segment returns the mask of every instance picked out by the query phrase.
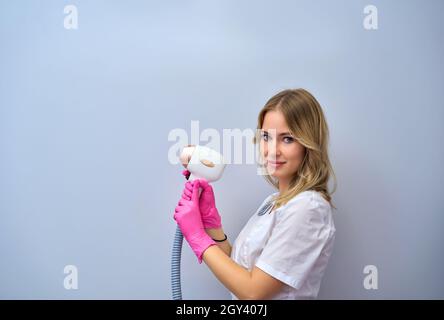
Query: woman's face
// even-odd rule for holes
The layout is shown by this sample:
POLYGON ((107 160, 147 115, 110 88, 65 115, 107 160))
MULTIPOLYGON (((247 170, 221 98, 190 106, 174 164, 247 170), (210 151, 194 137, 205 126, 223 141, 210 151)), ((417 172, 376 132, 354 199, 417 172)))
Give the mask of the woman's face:
POLYGON ((288 187, 288 184, 304 159, 305 151, 305 147, 296 140, 291 134, 286 122, 283 114, 279 111, 268 111, 265 116, 262 127, 260 145, 262 153, 268 173, 279 180, 280 189, 288 187))

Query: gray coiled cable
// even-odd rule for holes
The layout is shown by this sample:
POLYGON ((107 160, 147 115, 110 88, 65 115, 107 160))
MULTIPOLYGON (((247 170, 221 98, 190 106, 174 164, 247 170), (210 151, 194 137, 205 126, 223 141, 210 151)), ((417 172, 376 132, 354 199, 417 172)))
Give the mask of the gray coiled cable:
POLYGON ((180 272, 181 266, 181 256, 183 240, 183 235, 178 225, 177 226, 174 239, 172 252, 171 267, 171 274, 172 296, 173 300, 182 300, 181 281, 181 276, 180 272))

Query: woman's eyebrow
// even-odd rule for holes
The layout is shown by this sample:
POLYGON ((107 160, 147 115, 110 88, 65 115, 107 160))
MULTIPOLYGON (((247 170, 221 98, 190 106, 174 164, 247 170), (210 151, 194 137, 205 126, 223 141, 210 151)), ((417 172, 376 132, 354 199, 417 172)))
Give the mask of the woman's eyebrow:
MULTIPOLYGON (((288 135, 293 135, 289 132, 283 132, 285 133, 280 133, 279 136, 288 135)), ((264 132, 268 134, 269 133, 265 130, 261 130, 264 132)))

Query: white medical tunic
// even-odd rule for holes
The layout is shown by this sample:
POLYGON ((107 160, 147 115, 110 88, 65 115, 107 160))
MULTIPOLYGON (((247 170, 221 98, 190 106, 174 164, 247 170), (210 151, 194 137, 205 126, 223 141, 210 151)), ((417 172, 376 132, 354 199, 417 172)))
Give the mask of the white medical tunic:
MULTIPOLYGON (((317 297, 323 275, 333 248, 335 229, 330 205, 319 192, 310 190, 297 195, 283 206, 269 213, 258 215, 260 208, 279 193, 272 194, 265 199, 261 206, 249 220, 235 241, 232 247, 231 258, 237 263, 250 271, 256 266, 268 274, 284 283, 284 288, 270 299, 284 300, 293 299, 313 299, 317 297)), ((231 293, 233 300, 238 298, 231 293)))

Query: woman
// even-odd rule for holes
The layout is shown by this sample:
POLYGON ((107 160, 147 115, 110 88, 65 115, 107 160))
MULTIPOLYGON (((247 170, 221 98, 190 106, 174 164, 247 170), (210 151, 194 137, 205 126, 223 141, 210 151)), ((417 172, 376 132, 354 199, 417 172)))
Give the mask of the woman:
MULTIPOLYGON (((260 134, 259 150, 265 165, 265 179, 279 190, 265 199, 262 206, 249 220, 239 235, 232 248, 223 230, 212 188, 204 179, 187 182, 181 199, 175 210, 174 218, 180 227, 185 238, 197 256, 199 263, 203 260, 222 284, 232 293, 233 299, 305 299, 316 298, 327 263, 332 251, 335 229, 332 214, 331 196, 327 186, 330 176, 334 175, 328 155, 328 127, 321 107, 315 98, 304 89, 283 90, 269 100, 259 114, 257 127, 260 134), (203 189, 199 198, 199 188, 203 189)), ((253 143, 258 143, 256 135, 253 143)))

